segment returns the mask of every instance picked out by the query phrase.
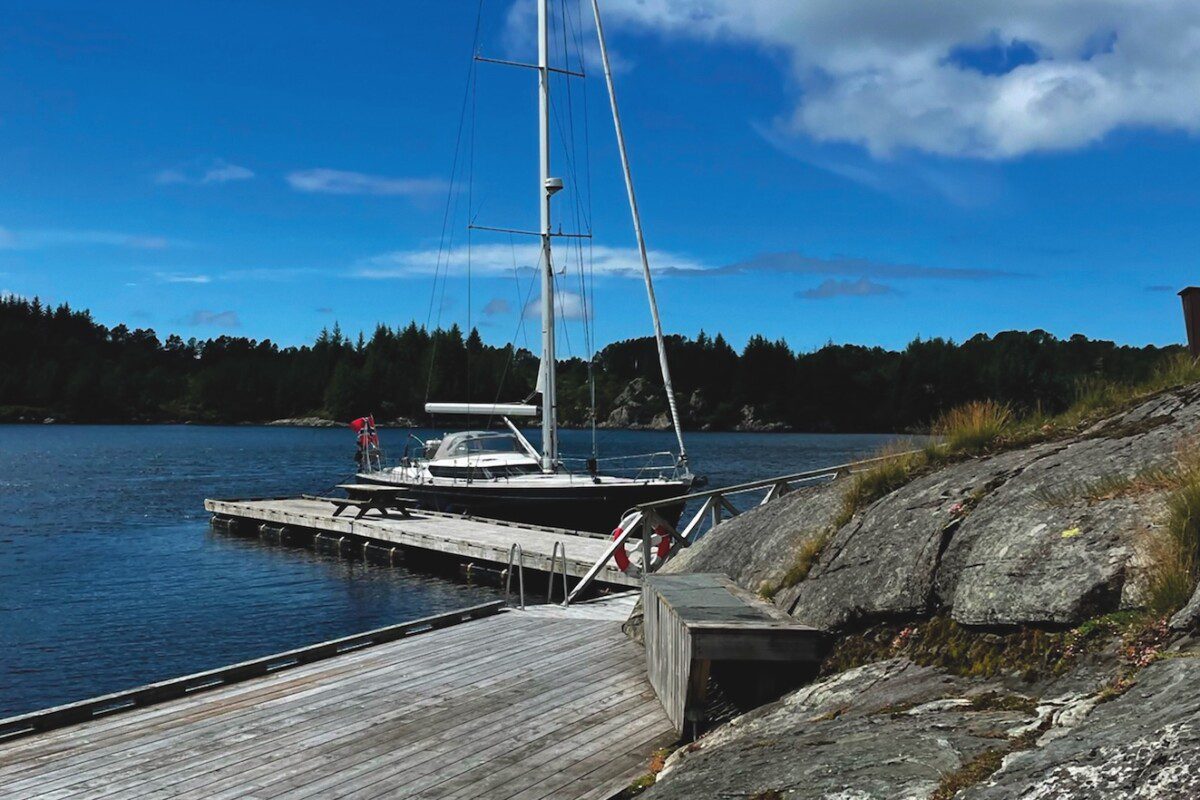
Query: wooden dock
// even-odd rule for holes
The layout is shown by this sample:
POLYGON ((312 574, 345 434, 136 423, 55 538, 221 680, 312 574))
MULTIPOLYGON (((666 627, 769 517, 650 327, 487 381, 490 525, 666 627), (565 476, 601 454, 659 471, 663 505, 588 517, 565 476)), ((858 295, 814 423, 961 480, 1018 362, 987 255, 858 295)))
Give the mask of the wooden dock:
MULTIPOLYGON (((382 547, 410 548, 457 558, 461 560, 506 568, 513 543, 520 546, 526 570, 550 573, 557 543, 560 549, 557 567, 560 575, 565 553, 566 573, 575 578, 583 578, 606 554, 611 543, 604 537, 548 528, 537 528, 510 523, 425 511, 413 511, 408 514, 372 515, 357 519, 349 515, 334 516, 335 507, 330 502, 300 498, 229 500, 208 499, 204 507, 217 518, 256 525, 280 526, 335 537, 345 536, 357 542, 371 542, 382 547)), ((610 560, 594 578, 600 583, 624 587, 640 586, 636 577, 623 572, 610 560)))
POLYGON ((622 634, 619 626, 633 600, 628 597, 565 609, 547 606, 529 612, 509 611, 350 652, 185 697, 0 744, 0 792, 5 798, 162 798, 438 798, 608 798, 646 771, 654 749, 675 742, 674 730, 645 677, 645 653, 622 634))

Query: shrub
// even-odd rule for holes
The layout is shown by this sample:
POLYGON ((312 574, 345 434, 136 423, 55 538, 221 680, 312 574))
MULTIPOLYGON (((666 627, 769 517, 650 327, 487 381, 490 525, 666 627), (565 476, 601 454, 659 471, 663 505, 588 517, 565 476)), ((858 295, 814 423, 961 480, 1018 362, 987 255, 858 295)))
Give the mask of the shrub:
POLYGON ((985 451, 996 445, 1009 430, 1013 420, 1012 410, 1008 405, 988 400, 968 403, 950 410, 941 416, 933 427, 933 433, 943 438, 945 446, 951 453, 977 453, 985 451))

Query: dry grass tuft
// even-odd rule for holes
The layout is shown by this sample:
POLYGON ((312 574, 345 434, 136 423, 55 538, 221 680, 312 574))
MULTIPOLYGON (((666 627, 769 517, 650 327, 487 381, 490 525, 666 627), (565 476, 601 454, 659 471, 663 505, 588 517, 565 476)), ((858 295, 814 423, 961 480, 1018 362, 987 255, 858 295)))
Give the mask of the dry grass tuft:
POLYGON ((856 513, 878 499, 908 483, 924 468, 928 466, 934 457, 932 448, 912 452, 903 441, 886 446, 877 456, 886 459, 867 470, 854 475, 842 501, 842 509, 832 525, 836 529, 850 521, 856 513))
POLYGON ((953 453, 975 454, 990 450, 1000 443, 1004 435, 1009 432, 1014 419, 1012 409, 1006 404, 988 400, 971 402, 944 413, 933 426, 934 435, 942 437, 946 448, 953 453))
POLYGON ((1164 528, 1146 533, 1141 542, 1145 565, 1146 604, 1149 610, 1158 615, 1173 614, 1185 605, 1195 590, 1200 573, 1200 465, 1194 462, 1181 464, 1178 486, 1168 499, 1168 517, 1164 528))
POLYGON ((1035 493, 1035 498, 1044 505, 1054 507, 1068 506, 1077 501, 1100 502, 1122 497, 1178 488, 1180 482, 1179 471, 1164 467, 1154 467, 1140 471, 1132 476, 1115 473, 1105 473, 1092 480, 1075 482, 1063 486, 1042 488, 1035 493))
POLYGON ((807 577, 834 533, 828 528, 805 540, 798 552, 795 561, 783 578, 777 590, 795 586, 807 577))

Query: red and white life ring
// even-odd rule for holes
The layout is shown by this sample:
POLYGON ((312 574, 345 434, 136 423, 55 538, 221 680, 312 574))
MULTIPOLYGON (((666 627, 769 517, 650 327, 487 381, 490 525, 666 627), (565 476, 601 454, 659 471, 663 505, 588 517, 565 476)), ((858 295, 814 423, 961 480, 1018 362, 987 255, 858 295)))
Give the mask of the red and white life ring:
MULTIPOLYGON (((671 538, 665 527, 660 524, 654 528, 651 544, 656 546, 656 554, 659 562, 664 561, 671 549, 671 538)), ((630 560, 624 546, 617 548, 612 556, 618 568, 623 572, 627 572, 630 565, 630 560)), ((622 527, 618 526, 614 530, 612 536, 613 540, 619 539, 624 532, 622 527)))

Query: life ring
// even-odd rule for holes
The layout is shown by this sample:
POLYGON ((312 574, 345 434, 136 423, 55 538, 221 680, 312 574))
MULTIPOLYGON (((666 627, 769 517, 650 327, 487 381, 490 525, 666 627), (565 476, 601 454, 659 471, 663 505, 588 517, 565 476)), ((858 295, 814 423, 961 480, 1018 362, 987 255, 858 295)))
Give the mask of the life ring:
MULTIPOLYGON (((654 528, 653 534, 658 537, 656 549, 656 555, 660 563, 666 558, 671 549, 671 538, 664 525, 660 524, 654 528)), ((616 549, 613 555, 614 560, 618 568, 623 572, 627 572, 630 565, 630 559, 625 549, 622 545, 616 549)), ((613 540, 619 539, 624 532, 622 527, 618 526, 614 530, 612 536, 613 540)))

